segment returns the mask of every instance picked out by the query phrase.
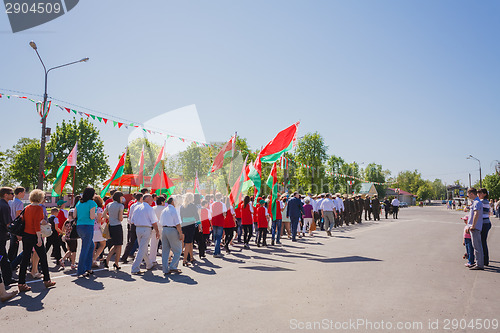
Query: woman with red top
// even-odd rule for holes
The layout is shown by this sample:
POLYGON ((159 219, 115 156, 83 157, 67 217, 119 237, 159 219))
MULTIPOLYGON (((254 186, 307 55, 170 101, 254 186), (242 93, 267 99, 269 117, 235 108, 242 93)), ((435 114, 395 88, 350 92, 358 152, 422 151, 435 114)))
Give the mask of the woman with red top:
POLYGON ((253 221, 255 237, 255 242, 257 245, 258 231, 258 216, 260 204, 260 202, 262 199, 262 197, 258 197, 256 203, 253 217, 253 221))
POLYGON ((25 222, 25 229, 22 236, 23 250, 23 255, 20 267, 18 288, 20 292, 25 292, 32 289, 26 283, 26 271, 30 260, 31 254, 34 248, 39 257, 40 263, 42 267, 44 285, 47 288, 54 286, 56 283, 50 280, 47 258, 45 248, 42 239, 40 224, 44 217, 43 209, 40 205, 45 201, 45 194, 42 190, 36 189, 31 192, 29 197, 31 204, 26 207, 23 218, 25 222))
MULTIPOLYGON (((202 209, 201 207, 200 214, 201 223, 203 238, 203 240, 208 247, 210 241, 209 238, 211 231, 211 215, 210 210, 206 207, 208 207, 208 201, 204 199, 201 203, 202 209)), ((203 252, 203 256, 200 251, 200 257, 204 257, 206 256, 203 252)))
POLYGON ((250 199, 248 195, 244 197, 243 204, 238 208, 241 212, 241 222, 243 230, 243 236, 244 248, 249 248, 249 242, 252 235, 253 210, 250 199))
POLYGON ((269 215, 266 207, 265 206, 265 200, 260 200, 259 205, 260 203, 260 207, 258 209, 258 232, 257 244, 259 248, 261 245, 261 239, 263 240, 262 244, 263 246, 267 246, 266 240, 268 224, 268 217, 269 215))
POLYGON ((214 257, 222 257, 220 248, 223 231, 224 223, 224 219, 226 214, 226 210, 225 204, 221 202, 222 197, 222 193, 217 193, 215 197, 216 201, 212 205, 211 209, 212 213, 212 225, 215 238, 215 242, 214 257))
POLYGON ((225 204, 227 209, 226 211, 226 215, 224 219, 224 225, 225 241, 224 241, 226 253, 230 254, 229 245, 233 238, 234 234, 234 230, 236 226, 235 221, 235 216, 234 218, 235 213, 233 207, 231 206, 229 198, 227 196, 225 204))

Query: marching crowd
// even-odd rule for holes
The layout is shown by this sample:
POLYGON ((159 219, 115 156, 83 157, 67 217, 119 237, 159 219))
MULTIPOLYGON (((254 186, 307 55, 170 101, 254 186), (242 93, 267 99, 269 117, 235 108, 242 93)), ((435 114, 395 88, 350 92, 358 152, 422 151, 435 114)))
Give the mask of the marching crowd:
POLYGON ((84 278, 94 274, 93 269, 102 266, 107 269, 113 260, 113 269, 121 270, 120 263, 127 263, 134 257, 131 270, 132 274, 142 274, 141 265, 150 270, 157 266, 156 258, 161 249, 163 274, 179 274, 178 264, 182 256, 182 265, 186 267, 197 264, 193 250, 196 246, 199 258, 204 258, 212 245, 214 258, 222 257, 222 250, 229 254, 234 242, 242 244, 244 249, 249 249, 253 237, 257 247, 268 246, 268 232, 271 239, 270 246, 280 245, 283 236, 294 242, 307 235, 313 237, 316 230, 325 231, 328 236, 332 236, 332 229, 357 223, 362 223, 363 215, 365 220, 379 220, 383 210, 387 220, 389 213, 397 220, 399 207, 398 199, 380 201, 377 195, 370 196, 333 194, 327 193, 313 196, 310 192, 305 197, 296 192, 290 196, 285 193, 278 198, 245 196, 234 208, 229 199, 220 193, 203 196, 191 193, 170 196, 150 194, 148 188, 135 193, 132 200, 126 201, 123 192, 114 190, 103 201, 93 188, 86 188, 81 195, 75 197, 74 204, 69 210, 65 209, 66 201, 59 200, 56 207, 50 209, 50 215, 44 205, 45 193, 40 190, 32 190, 29 195, 30 204, 25 207, 22 199, 25 194, 24 188, 2 187, 0 191, 0 257, 1 263, 0 286, 0 301, 6 301, 15 296, 18 291, 7 292, 5 286, 17 283, 19 292, 32 290, 26 283, 27 273, 36 279, 42 278, 46 288, 54 287, 55 282, 50 279, 48 255, 49 249, 58 269, 65 269, 68 263, 78 277, 84 278), (21 223, 24 228, 15 234, 10 226, 21 223), (124 237, 124 216, 127 217, 127 237, 124 237), (19 268, 18 280, 13 278, 13 273, 19 268), (76 258, 78 244, 80 248, 78 262, 76 258))

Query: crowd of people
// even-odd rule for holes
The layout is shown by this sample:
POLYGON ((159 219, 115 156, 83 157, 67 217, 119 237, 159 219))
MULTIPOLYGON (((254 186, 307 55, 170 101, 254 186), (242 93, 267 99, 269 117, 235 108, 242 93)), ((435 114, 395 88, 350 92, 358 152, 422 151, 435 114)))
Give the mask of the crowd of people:
POLYGON ((131 274, 141 274, 145 272, 140 266, 144 263, 147 271, 157 267, 157 255, 161 252, 163 274, 180 274, 179 261, 185 267, 198 264, 193 251, 196 247, 199 258, 203 259, 210 250, 216 259, 230 252, 235 242, 242 244, 244 249, 250 249, 252 236, 257 247, 268 246, 268 232, 271 239, 270 246, 280 245, 284 237, 294 242, 303 237, 314 237, 315 232, 323 231, 331 238, 333 229, 362 222, 364 212, 364 220, 379 220, 384 210, 386 220, 390 214, 397 219, 399 204, 397 199, 380 201, 377 196, 346 195, 325 193, 317 195, 283 194, 279 198, 246 196, 236 205, 231 205, 229 198, 220 193, 204 195, 189 193, 171 196, 150 194, 148 188, 135 193, 132 200, 126 200, 122 192, 112 189, 110 197, 100 198, 92 187, 86 188, 81 195, 74 198, 74 204, 67 210, 65 200, 59 200, 49 214, 45 206, 45 193, 40 190, 32 190, 29 195, 30 204, 25 207, 22 199, 25 194, 24 188, 2 187, 0 191, 0 254, 1 258, 0 297, 3 302, 19 293, 32 290, 25 281, 27 273, 36 279, 42 278, 46 288, 54 287, 55 282, 50 279, 48 252, 52 249, 51 255, 57 268, 75 270, 80 279, 94 274, 93 269, 102 266, 107 270, 112 260, 114 270, 121 270, 120 263, 127 263, 133 258, 131 274), (25 225, 21 235, 9 234, 7 226, 17 218, 21 218, 25 225), (18 291, 7 292, 5 286, 18 283, 18 291), (18 280, 13 278, 13 274, 19 267, 18 280), (124 217, 126 217, 126 239, 124 233, 124 217), (80 254, 77 261, 78 245, 80 254))

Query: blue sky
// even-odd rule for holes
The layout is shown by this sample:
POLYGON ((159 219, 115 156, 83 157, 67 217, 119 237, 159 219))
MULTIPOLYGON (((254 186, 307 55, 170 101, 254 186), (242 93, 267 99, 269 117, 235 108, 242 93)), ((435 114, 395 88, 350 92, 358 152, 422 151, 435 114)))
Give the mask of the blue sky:
MULTIPOLYGON (((400 171, 417 169, 428 179, 440 178, 449 183, 457 179, 468 184, 468 172, 472 173, 473 182, 478 179, 477 162, 465 159, 470 153, 482 161, 483 175, 493 172, 492 162, 500 158, 496 150, 500 117, 500 47, 498 41, 500 30, 500 1, 445 1, 293 1, 168 1, 122 2, 85 0, 59 19, 17 34, 11 32, 6 13, 0 13, 0 93, 8 89, 41 95, 43 91, 43 74, 41 64, 27 42, 34 39, 48 68, 88 56, 90 61, 54 71, 49 75, 49 96, 117 117, 143 122, 168 111, 192 104, 196 105, 206 139, 210 141, 226 141, 236 130, 255 149, 267 143, 276 132, 300 119, 299 135, 316 131, 323 135, 330 153, 343 157, 346 161, 375 162, 396 174, 400 171)), ((32 104, 26 101, 1 99, 0 103, 2 139, 0 150, 10 148, 20 136, 40 137, 39 119, 32 104)), ((131 131, 98 124, 113 168, 131 131)), ((69 116, 54 108, 47 121, 50 127, 69 116)))

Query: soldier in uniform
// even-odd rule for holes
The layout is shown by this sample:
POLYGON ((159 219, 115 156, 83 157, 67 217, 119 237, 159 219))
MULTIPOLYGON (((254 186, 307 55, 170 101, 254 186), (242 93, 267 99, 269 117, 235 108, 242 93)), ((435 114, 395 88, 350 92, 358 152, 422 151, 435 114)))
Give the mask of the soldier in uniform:
POLYGON ((371 203, 370 196, 367 194, 364 200, 364 205, 365 217, 365 221, 370 220, 371 220, 371 203))
POLYGON ((359 195, 355 195, 354 198, 354 218, 353 225, 356 221, 358 223, 361 223, 362 207, 362 203, 359 195))
POLYGON ((380 202, 378 198, 378 195, 375 194, 373 197, 372 202, 372 209, 374 220, 375 222, 376 220, 380 221, 380 202))

